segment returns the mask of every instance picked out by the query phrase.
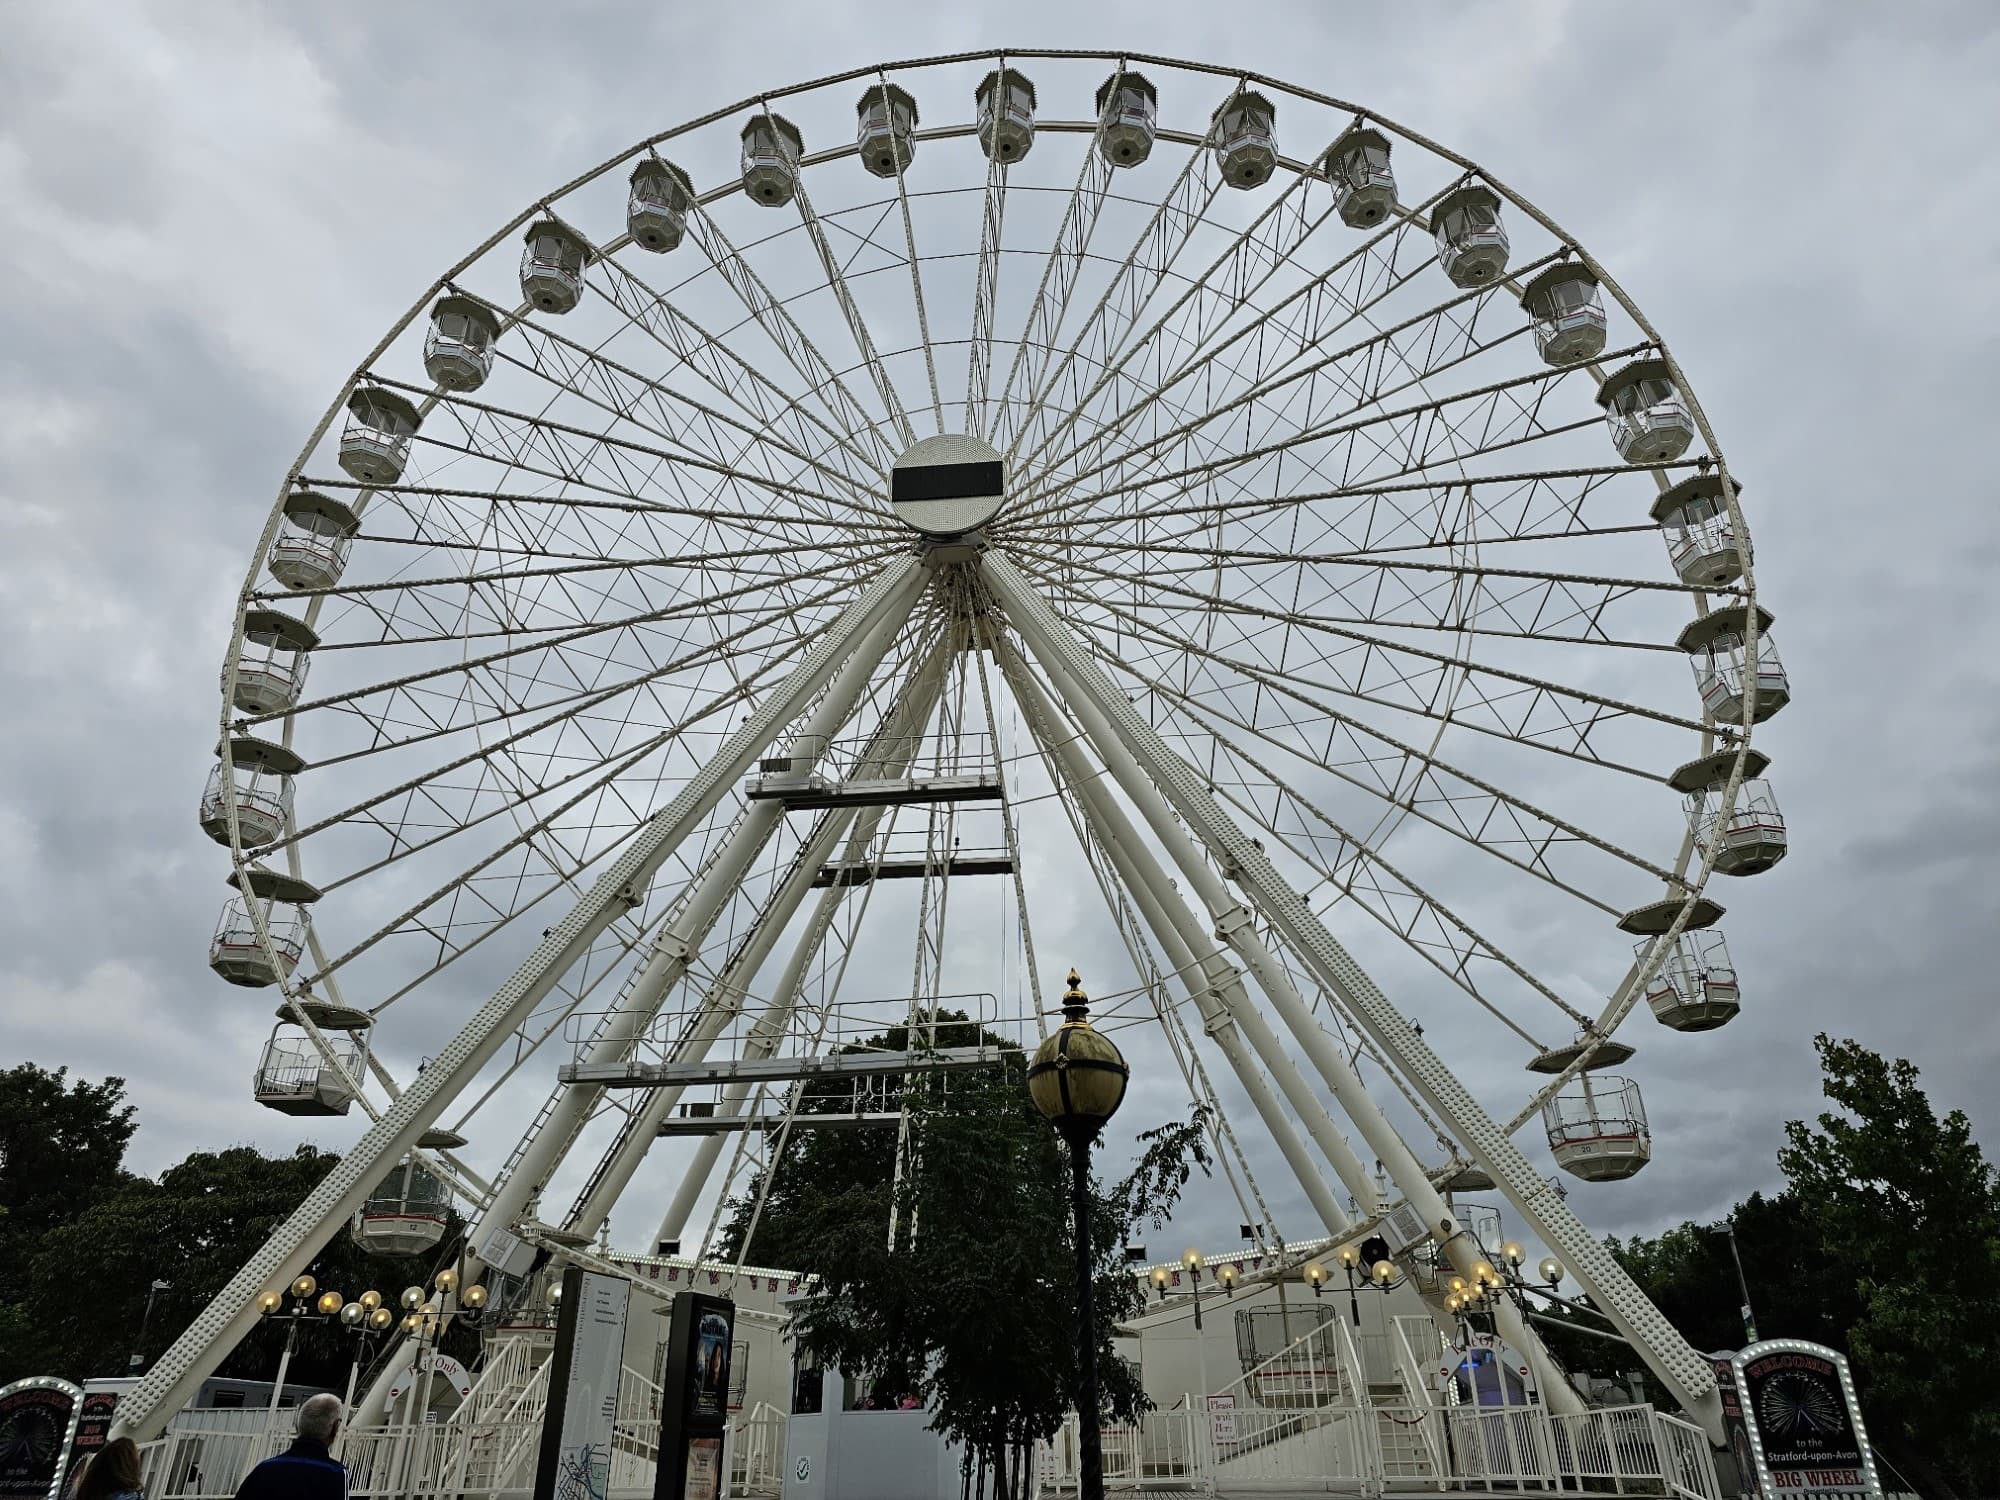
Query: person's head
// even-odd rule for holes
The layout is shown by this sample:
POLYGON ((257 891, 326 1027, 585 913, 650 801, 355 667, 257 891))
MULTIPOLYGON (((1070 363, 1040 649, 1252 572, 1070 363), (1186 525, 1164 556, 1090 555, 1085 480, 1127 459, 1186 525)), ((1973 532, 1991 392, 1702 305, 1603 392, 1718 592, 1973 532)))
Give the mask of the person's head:
POLYGON ((313 1439, 323 1444, 331 1444, 341 1424, 343 1410, 341 1400, 332 1394, 323 1392, 310 1397, 300 1405, 296 1421, 297 1432, 300 1437, 313 1439))
POLYGON ((106 1500, 121 1493, 139 1490, 141 1476, 139 1451, 131 1438, 117 1438, 108 1442, 90 1459, 76 1493, 78 1500, 106 1500))

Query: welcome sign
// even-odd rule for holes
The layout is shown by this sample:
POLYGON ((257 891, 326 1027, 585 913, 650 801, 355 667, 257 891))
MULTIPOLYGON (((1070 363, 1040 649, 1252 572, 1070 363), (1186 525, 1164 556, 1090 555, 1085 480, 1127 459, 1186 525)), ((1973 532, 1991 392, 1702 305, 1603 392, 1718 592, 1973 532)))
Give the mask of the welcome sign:
POLYGON ((1752 1474, 1744 1474, 1745 1490, 1775 1500, 1789 1495, 1882 1497, 1846 1359, 1835 1350, 1803 1341, 1779 1339, 1756 1343, 1729 1358, 1757 1491, 1750 1490, 1752 1474))

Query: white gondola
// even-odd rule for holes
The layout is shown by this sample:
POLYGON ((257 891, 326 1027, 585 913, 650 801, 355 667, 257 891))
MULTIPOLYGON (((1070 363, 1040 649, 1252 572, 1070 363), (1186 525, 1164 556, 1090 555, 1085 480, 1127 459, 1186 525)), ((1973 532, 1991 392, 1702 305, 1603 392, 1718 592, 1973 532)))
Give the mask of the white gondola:
POLYGON ((344 571, 354 536, 359 529, 359 518, 347 504, 310 490, 296 490, 285 499, 284 520, 268 556, 269 571, 279 582, 292 589, 325 589, 335 587, 344 571))
POLYGON ((1769 783, 1761 778, 1770 760, 1756 749, 1747 750, 1741 786, 1727 820, 1721 816, 1723 794, 1738 751, 1727 747, 1678 768, 1669 782, 1684 794, 1689 822, 1697 848, 1707 857, 1712 851, 1716 873, 1741 877, 1767 870, 1785 858, 1788 847, 1785 823, 1769 783))
POLYGON ((262 1051, 252 1089, 258 1104, 291 1116, 344 1116, 356 1096, 351 1081, 359 1078, 365 1055, 363 1047, 346 1035, 327 1034, 329 1060, 300 1027, 281 1019, 262 1051))
POLYGON ((348 474, 368 485, 386 485, 400 478, 408 458, 411 441, 421 422, 416 407, 401 395, 377 388, 364 387, 354 390, 348 401, 349 418, 340 441, 339 464, 348 474))
POLYGON ((1748 619, 1745 607, 1731 606, 1709 612, 1688 625, 1676 640, 1681 649, 1689 653, 1705 714, 1720 724, 1741 724, 1747 700, 1753 724, 1767 720, 1789 702, 1789 681, 1769 631, 1774 617, 1759 605, 1756 662, 1751 664, 1745 647, 1748 619))
POLYGON ((1099 126, 1096 143, 1103 158, 1114 167, 1135 167, 1149 157, 1157 133, 1157 89, 1144 75, 1123 71, 1114 74, 1098 88, 1095 96, 1099 126))
POLYGON ((764 206, 778 207, 791 203, 796 192, 799 159, 803 154, 803 139, 797 127, 783 117, 773 114, 758 114, 745 124, 741 133, 741 162, 743 186, 747 195, 764 206))
MULTIPOLYGON (((1680 481, 1661 493, 1650 511, 1653 519, 1661 525, 1672 563, 1682 580, 1695 588, 1726 585, 1741 576, 1747 550, 1740 544, 1725 501, 1721 475, 1708 471, 1680 481)), ((1740 496, 1741 486, 1731 477, 1731 492, 1740 496)))
POLYGON ((1248 190, 1261 185, 1270 178, 1276 164, 1275 107, 1267 97, 1251 90, 1237 93, 1214 111, 1210 125, 1216 160, 1225 181, 1232 187, 1248 190))
POLYGON ((371 1193, 351 1221, 350 1230, 354 1242, 366 1252, 394 1256, 419 1256, 436 1246, 446 1234, 451 1193, 443 1180, 414 1154, 407 1156, 371 1193))
POLYGON ((914 131, 919 118, 914 98, 899 86, 883 83, 868 88, 857 104, 857 148, 863 164, 870 174, 891 179, 907 168, 914 155, 914 131))
POLYGON ((691 182, 684 170, 662 159, 649 156, 641 159, 631 174, 627 205, 627 228, 639 246, 653 253, 669 253, 681 244, 686 216, 695 199, 691 182))
POLYGON ((1369 228, 1381 223, 1396 206, 1397 190, 1390 162, 1390 142, 1382 132, 1359 122, 1340 135, 1324 153, 1319 167, 1332 186, 1336 209, 1343 223, 1351 228, 1369 228))
MULTIPOLYGON (((1740 1009, 1740 993, 1737 975, 1720 931, 1682 932, 1646 988, 1645 999, 1658 1021, 1672 1029, 1685 1032, 1711 1031, 1733 1019, 1740 1009)), ((1634 951, 1643 958, 1651 944, 1639 943, 1634 951)))
POLYGON ((1492 283, 1504 273, 1511 247, 1500 218, 1500 198, 1489 186, 1470 182, 1442 196, 1433 209, 1432 223, 1440 264, 1453 284, 1468 290, 1492 283))
POLYGON ((248 892, 235 873, 227 881, 240 894, 227 900, 210 945, 209 966, 226 981, 245 987, 268 987, 288 978, 304 956, 309 932, 308 906, 319 898, 319 891, 308 882, 257 866, 249 867, 248 892), (251 911, 254 905, 263 920, 270 939, 269 949, 259 940, 251 911))
POLYGON ((236 708, 251 715, 281 712, 298 702, 310 663, 310 652, 318 643, 317 633, 302 620, 275 609, 247 609, 243 621, 243 646, 238 656, 235 682, 231 700, 236 708))
POLYGON ((1017 70, 1006 68, 988 72, 975 91, 977 138, 986 157, 1008 163, 1018 162, 1028 154, 1033 142, 1037 99, 1032 83, 1017 70))
POLYGON ((1621 1180, 1639 1172, 1651 1158, 1650 1132, 1637 1083, 1615 1075, 1583 1073, 1545 1103, 1542 1113, 1548 1141, 1558 1166, 1580 1179, 1591 1182, 1621 1180))
POLYGON ((1580 262, 1566 261, 1543 270, 1525 285, 1519 302, 1533 321, 1533 332, 1538 352, 1546 364, 1558 367, 1596 358, 1604 349, 1607 337, 1607 321, 1596 276, 1580 262))
POLYGON ((521 295, 543 314, 564 315, 576 307, 582 296, 585 268, 592 254, 582 239, 573 231, 554 219, 541 219, 530 225, 524 236, 524 245, 519 270, 521 295))
POLYGON ((202 831, 224 847, 230 843, 229 810, 233 788, 238 834, 243 848, 252 849, 273 843, 282 834, 292 810, 294 778, 305 766, 301 758, 280 743, 240 735, 229 740, 230 766, 226 770, 220 759, 210 774, 200 803, 199 820, 202 831))
POLYGON ((454 294, 441 297, 433 307, 424 350, 425 371, 436 384, 453 392, 470 392, 481 387, 489 374, 501 329, 500 320, 493 310, 475 299, 454 294))
POLYGON ((1596 400, 1604 410, 1613 445, 1626 463, 1669 463, 1684 454, 1697 436, 1692 417, 1683 403, 1664 360, 1642 357, 1614 372, 1602 383, 1596 400))

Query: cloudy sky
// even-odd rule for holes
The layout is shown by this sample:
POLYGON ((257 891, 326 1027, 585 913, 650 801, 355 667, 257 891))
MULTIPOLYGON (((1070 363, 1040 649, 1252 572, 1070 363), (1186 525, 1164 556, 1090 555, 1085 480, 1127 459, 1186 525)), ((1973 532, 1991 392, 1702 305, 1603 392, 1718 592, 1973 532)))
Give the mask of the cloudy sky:
MULTIPOLYGON (((1642 1065, 1658 1155, 1642 1178, 1571 1198, 1595 1227, 1624 1234, 1709 1215, 1774 1178, 1783 1121, 1817 1108, 1812 1034, 1823 1029, 1917 1061, 1939 1106, 1965 1108, 1989 1142, 2000 1123, 2000 1031, 1984 942, 1999 918, 1993 568, 2000 560, 1991 478, 1989 393, 2000 313, 1994 138, 2000 24, 1987 4, 1346 5, 1237 0, 1227 6, 1014 6, 1006 30, 951 6, 777 3, 718 29, 712 9, 653 5, 81 5, 15 7, 0 67, 0 214, 16 292, 0 304, 0 699, 13 707, 0 747, 0 1057, 126 1076, 142 1116, 134 1164, 152 1172, 196 1148, 299 1140, 298 1124, 254 1106, 245 1086, 269 1006, 215 981, 202 963, 222 865, 191 815, 214 740, 216 679, 237 591, 272 495, 306 432, 370 346, 439 273, 540 193, 667 125, 776 84, 880 59, 1006 45, 1130 48, 1258 69, 1361 101, 1489 166, 1593 249, 1674 345, 1747 488, 1762 597, 1774 611, 1795 701, 1757 742, 1769 751, 1795 851, 1778 871, 1729 897, 1745 1012, 1727 1031, 1651 1048, 1642 1065)), ((1234 1206, 1205 1193, 1171 1235, 1231 1242, 1234 1206)), ((348 1121, 311 1137, 338 1146, 358 1133, 348 1121)))

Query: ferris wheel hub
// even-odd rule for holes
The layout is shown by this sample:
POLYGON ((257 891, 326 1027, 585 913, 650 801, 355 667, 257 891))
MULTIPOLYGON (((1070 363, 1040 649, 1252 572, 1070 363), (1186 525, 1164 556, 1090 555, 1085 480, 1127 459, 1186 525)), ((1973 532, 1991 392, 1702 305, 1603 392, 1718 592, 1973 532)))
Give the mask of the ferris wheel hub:
POLYGON ((958 538, 981 528, 996 516, 1005 500, 1006 465, 997 450, 980 439, 962 434, 941 434, 913 443, 893 464, 890 477, 890 503, 899 519, 930 538, 958 538))

